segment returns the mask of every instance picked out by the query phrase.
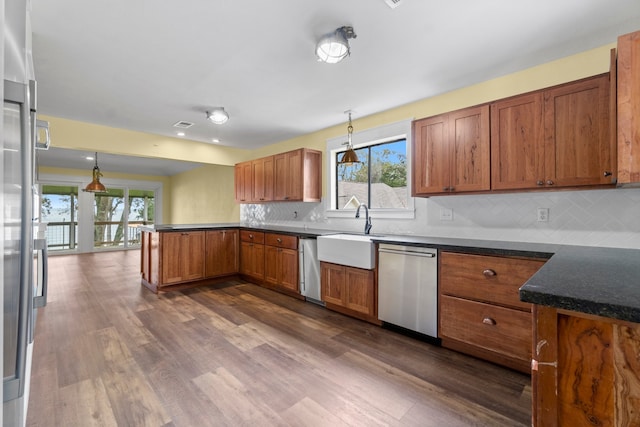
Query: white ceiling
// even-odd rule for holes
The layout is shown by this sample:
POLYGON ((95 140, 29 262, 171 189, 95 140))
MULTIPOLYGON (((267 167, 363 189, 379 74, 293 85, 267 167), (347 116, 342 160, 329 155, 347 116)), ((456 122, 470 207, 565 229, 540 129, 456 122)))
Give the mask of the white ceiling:
MULTIPOLYGON (((204 165, 199 163, 172 160, 168 159, 125 156, 106 153, 98 153, 98 164, 101 172, 134 173, 140 175, 163 176, 172 176, 204 165)), ((95 157, 96 153, 87 151, 58 148, 52 146, 47 150, 36 150, 37 165, 60 168, 67 168, 84 169, 91 171, 95 163, 95 157)))
POLYGON ((619 35, 640 29, 640 0, 452 0, 448 1, 404 0, 393 10, 382 0, 334 0, 312 1, 290 0, 180 0, 31 0, 34 62, 39 88, 39 111, 47 115, 168 136, 177 135, 173 124, 180 120, 193 122, 185 138, 208 143, 218 137, 224 145, 249 149, 271 144, 346 122, 344 111, 352 108, 354 119, 614 42, 619 35), (351 56, 337 65, 316 62, 314 47, 320 36, 344 25, 352 25, 358 37, 351 41, 351 56), (206 120, 205 111, 214 106, 224 106, 231 118, 225 125, 214 125, 206 120))

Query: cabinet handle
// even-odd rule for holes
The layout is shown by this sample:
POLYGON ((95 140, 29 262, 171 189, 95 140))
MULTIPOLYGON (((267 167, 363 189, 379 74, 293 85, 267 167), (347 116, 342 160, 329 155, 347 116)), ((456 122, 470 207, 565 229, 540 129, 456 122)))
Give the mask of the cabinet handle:
POLYGON ((604 177, 608 177, 612 175, 612 172, 608 171, 605 171, 604 173, 604 177))
POLYGON ((456 191, 455 190, 455 187, 449 187, 449 191, 452 192, 456 191))
POLYGON ((497 273, 494 270, 490 269, 485 269, 482 274, 486 277, 491 277, 496 276, 497 273))
POLYGON ((249 234, 249 238, 252 239, 254 238, 254 235, 253 234, 249 234))
POLYGON ((545 183, 541 180, 538 180, 536 183, 536 185, 541 186, 545 185, 543 184, 545 183))
POLYGON ((492 318, 488 317, 484 317, 482 321, 483 324, 492 325, 496 325, 496 321, 492 318))
POLYGON ((288 196, 285 196, 284 199, 287 200, 291 197, 288 196))
POLYGON ((181 235, 186 236, 190 235, 188 234, 190 233, 184 232, 182 233, 181 234, 181 235))
POLYGON ((550 185, 548 186, 554 185, 554 182, 551 180, 547 180, 546 183, 546 185, 550 185))
POLYGON ((446 192, 447 191, 449 191, 449 187, 443 187, 443 189, 442 190, 446 192))
POLYGON ((282 243, 282 239, 280 238, 278 238, 276 239, 278 243, 282 243))

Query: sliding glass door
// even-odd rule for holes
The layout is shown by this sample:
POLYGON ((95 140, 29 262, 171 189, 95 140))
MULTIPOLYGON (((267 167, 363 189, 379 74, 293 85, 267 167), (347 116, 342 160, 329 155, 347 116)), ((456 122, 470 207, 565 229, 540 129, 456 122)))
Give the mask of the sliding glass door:
POLYGON ((140 225, 153 225, 156 218, 157 189, 139 188, 143 185, 127 184, 119 186, 109 185, 106 193, 87 193, 80 190, 81 186, 72 184, 52 182, 40 185, 40 221, 47 224, 46 235, 49 250, 61 252, 89 252, 103 250, 123 249, 140 246, 140 225))
POLYGON ((40 207, 40 222, 47 223, 46 234, 45 232, 49 251, 76 250, 78 243, 78 185, 41 185, 40 207))

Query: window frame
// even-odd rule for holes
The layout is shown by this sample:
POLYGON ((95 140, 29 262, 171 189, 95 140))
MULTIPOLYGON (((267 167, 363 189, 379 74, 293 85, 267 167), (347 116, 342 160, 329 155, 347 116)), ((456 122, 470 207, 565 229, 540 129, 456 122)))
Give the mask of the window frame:
MULTIPOLYGON (((354 149, 376 145, 405 138, 407 146, 406 152, 407 170, 407 208, 380 208, 370 209, 370 213, 377 218, 402 219, 415 219, 415 208, 414 199, 411 195, 411 146, 412 136, 411 127, 412 119, 409 119, 381 126, 352 133, 352 142, 354 149)), ((325 216, 336 218, 350 218, 354 216, 356 209, 336 209, 336 187, 337 179, 336 154, 346 151, 344 143, 347 139, 347 134, 326 140, 327 175, 327 189, 328 195, 325 200, 325 216)))

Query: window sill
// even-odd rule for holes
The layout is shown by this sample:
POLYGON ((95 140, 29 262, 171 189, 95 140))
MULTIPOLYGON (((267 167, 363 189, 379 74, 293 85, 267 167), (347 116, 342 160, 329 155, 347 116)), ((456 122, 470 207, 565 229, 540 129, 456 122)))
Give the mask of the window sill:
MULTIPOLYGON (((369 214, 372 218, 387 219, 415 219, 415 209, 370 209, 369 214)), ((337 210, 333 210, 327 209, 325 212, 325 216, 329 218, 354 218, 356 210, 355 209, 337 210)), ((361 216, 363 216, 365 212, 361 211, 361 216)))

